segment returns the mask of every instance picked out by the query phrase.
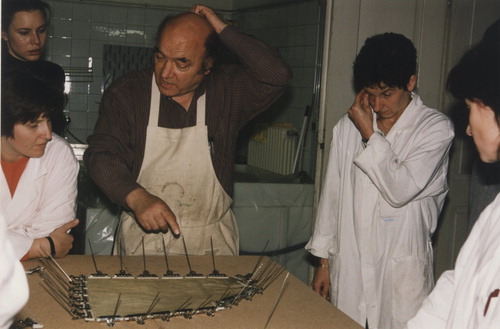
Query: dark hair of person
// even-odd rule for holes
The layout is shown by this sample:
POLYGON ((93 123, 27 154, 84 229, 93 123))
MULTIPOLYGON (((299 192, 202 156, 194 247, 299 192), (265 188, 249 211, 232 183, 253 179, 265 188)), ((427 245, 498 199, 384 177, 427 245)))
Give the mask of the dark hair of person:
POLYGON ((388 32, 370 37, 365 42, 355 60, 353 67, 354 80, 353 81, 356 92, 360 91, 366 87, 380 86, 382 84, 392 87, 397 87, 406 90, 411 76, 416 74, 417 59, 416 50, 413 44, 409 39, 402 35, 388 32))
POLYGON ((48 25, 50 21, 51 8, 49 4, 43 1, 39 0, 2 0, 2 31, 6 32, 12 22, 14 15, 18 12, 23 11, 32 12, 38 10, 42 12, 45 20, 45 24, 48 25))
POLYGON ((1 136, 13 137, 13 131, 14 125, 19 123, 24 124, 30 122, 35 122, 40 116, 44 116, 50 119, 54 113, 60 112, 64 109, 66 98, 64 92, 51 84, 38 78, 27 69, 24 67, 11 71, 7 77, 2 78, 1 91, 1 136))
MULTIPOLYGON (((212 58, 214 62, 215 67, 220 50, 221 46, 219 38, 216 32, 214 31, 208 35, 205 41, 205 59, 212 58)), ((174 16, 170 15, 166 16, 161 22, 156 32, 155 37, 155 49, 156 49, 161 36, 161 34, 165 27, 175 19, 187 15, 192 15, 194 14, 189 12, 187 13, 182 13, 174 16)), ((202 64, 202 73, 206 70, 205 64, 206 66, 205 60, 202 64)))
POLYGON ((497 119, 500 119, 500 18, 486 30, 481 41, 464 54, 457 65, 453 67, 448 76, 447 83, 447 90, 456 98, 463 101, 467 99, 471 101, 480 101, 491 108, 496 113, 497 119))

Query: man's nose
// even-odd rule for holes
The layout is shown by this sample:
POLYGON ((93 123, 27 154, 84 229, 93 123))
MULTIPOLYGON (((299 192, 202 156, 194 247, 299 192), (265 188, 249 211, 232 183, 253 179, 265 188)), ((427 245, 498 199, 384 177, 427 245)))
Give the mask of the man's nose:
POLYGON ((160 74, 162 78, 168 78, 172 75, 173 69, 173 62, 166 60, 163 66, 160 74))

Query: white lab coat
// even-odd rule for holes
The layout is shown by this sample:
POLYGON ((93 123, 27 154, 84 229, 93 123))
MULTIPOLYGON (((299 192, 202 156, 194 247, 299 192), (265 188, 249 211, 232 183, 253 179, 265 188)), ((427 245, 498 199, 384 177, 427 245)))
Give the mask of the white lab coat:
POLYGON ((79 165, 71 147, 66 141, 53 133, 53 138, 47 145, 44 156, 37 158, 30 158, 17 186, 14 196, 11 196, 3 171, 0 176, 0 210, 7 224, 8 236, 13 246, 17 259, 21 258, 29 251, 34 239, 48 236, 54 230, 75 218, 75 208, 77 192, 77 177, 79 169, 79 165))
POLYGON ((11 325, 15 316, 18 312, 27 302, 29 295, 28 285, 25 272, 18 258, 14 257, 14 252, 10 241, 7 236, 6 226, 2 216, 0 213, 0 329, 8 329, 11 325))
MULTIPOLYGON (((454 136, 452 123, 445 115, 424 105, 417 94, 412 94, 412 100, 386 137, 375 132, 364 149, 360 134, 348 117, 344 116, 334 128, 326 176, 318 210, 314 233, 306 247, 315 256, 329 259, 330 264, 331 288, 330 292, 332 303, 364 327, 367 318, 370 329, 389 329, 402 328, 418 309, 422 301, 433 288, 431 235, 435 228, 448 189, 446 179, 449 149, 454 136)), ((374 117, 374 128, 378 129, 374 117)))
POLYGON ((446 271, 439 279, 433 291, 423 303, 416 316, 408 322, 408 329, 487 329, 500 328, 500 296, 488 298, 494 291, 500 288, 500 193, 493 202, 483 211, 462 248, 458 256, 454 270, 446 271), (489 305, 484 315, 489 298, 490 300, 489 305))

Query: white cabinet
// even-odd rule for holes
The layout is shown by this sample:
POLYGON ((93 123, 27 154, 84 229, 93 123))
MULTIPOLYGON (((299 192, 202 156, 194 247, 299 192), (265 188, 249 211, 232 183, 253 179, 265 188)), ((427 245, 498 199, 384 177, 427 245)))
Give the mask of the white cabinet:
MULTIPOLYGON (((302 281, 308 284, 309 274, 309 256, 304 247, 311 234, 314 191, 314 185, 301 183, 293 175, 288 176, 274 175, 269 173, 263 177, 259 177, 259 172, 265 175, 265 171, 253 170, 258 173, 253 178, 257 181, 251 182, 252 179, 245 179, 242 183, 237 176, 234 186, 234 201, 232 208, 237 221, 240 234, 240 253, 245 254, 256 254, 264 252, 270 256, 277 252, 273 259, 278 262, 302 281)), ((240 171, 245 166, 237 166, 240 171)))

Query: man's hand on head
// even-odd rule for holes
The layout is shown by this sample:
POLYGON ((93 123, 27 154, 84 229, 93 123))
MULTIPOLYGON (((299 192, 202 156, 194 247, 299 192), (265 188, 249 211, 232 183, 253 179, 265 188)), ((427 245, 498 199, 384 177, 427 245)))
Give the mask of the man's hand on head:
POLYGON ((228 24, 223 21, 212 9, 206 6, 202 5, 194 5, 190 10, 190 11, 203 17, 207 19, 207 20, 212 26, 218 35, 226 26, 227 28, 228 24))

